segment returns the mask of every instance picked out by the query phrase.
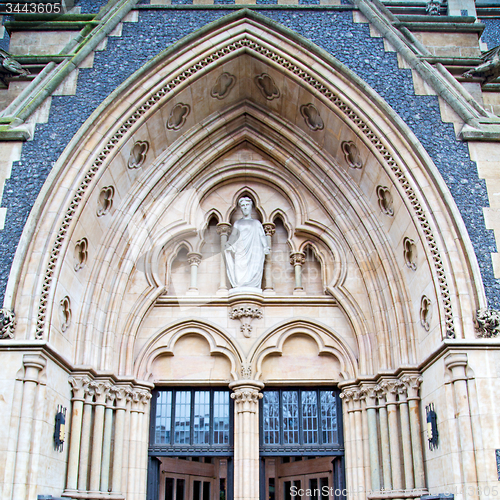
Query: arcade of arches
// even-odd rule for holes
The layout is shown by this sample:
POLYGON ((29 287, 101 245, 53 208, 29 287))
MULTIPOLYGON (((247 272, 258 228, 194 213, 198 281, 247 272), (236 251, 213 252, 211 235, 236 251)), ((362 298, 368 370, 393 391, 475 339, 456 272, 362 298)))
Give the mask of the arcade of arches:
POLYGON ((18 265, 16 279, 17 338, 32 346, 12 359, 23 366, 15 382, 19 395, 14 411, 23 414, 7 470, 14 498, 27 498, 37 479, 24 480, 38 452, 26 453, 24 439, 37 443, 37 407, 55 392, 67 399, 69 432, 60 491, 69 498, 186 499, 288 499, 295 488, 332 488, 325 496, 379 499, 418 498, 431 487, 446 490, 440 471, 447 459, 456 465, 456 484, 478 484, 477 461, 483 452, 476 437, 476 454, 470 453, 474 435, 469 410, 477 398, 467 355, 460 351, 460 341, 474 337, 473 312, 484 299, 475 263, 453 206, 448 203, 435 166, 412 134, 380 98, 340 63, 302 47, 297 41, 250 16, 241 16, 154 60, 123 85, 115 97, 67 148, 48 186, 24 260, 18 265), (266 258, 261 293, 231 293, 221 252, 235 220, 241 217, 237 201, 243 194, 253 199, 253 217, 262 222, 271 252, 266 258), (427 401, 441 401, 443 429, 461 444, 428 456, 424 406, 427 401), (444 406, 461 421, 449 422, 444 406))

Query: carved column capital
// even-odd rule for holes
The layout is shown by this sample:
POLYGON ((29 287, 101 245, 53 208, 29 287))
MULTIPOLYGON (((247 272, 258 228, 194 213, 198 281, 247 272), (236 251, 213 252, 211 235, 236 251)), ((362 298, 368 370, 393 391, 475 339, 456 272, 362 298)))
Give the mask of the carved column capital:
POLYGON ((389 379, 391 380, 384 380, 380 382, 379 386, 385 395, 387 404, 395 404, 397 396, 401 383, 399 380, 389 379))
POLYGON ((295 252, 290 254, 290 264, 294 266, 300 266, 304 265, 305 261, 305 254, 301 252, 295 252))
POLYGON ((202 255, 196 252, 192 252, 187 254, 187 260, 190 266, 194 266, 193 265, 197 266, 201 263, 202 255))
POLYGON ((275 233, 275 224, 270 222, 266 222, 268 223, 263 223, 263 225, 264 231, 266 236, 272 237, 275 233))
POLYGON ((44 369, 46 365, 46 360, 44 357, 37 354, 25 354, 23 357, 23 361, 24 375, 22 380, 25 382, 33 382, 37 384, 41 383, 40 378, 40 374, 44 369))
POLYGON ((450 354, 444 358, 445 367, 451 371, 452 377, 452 382, 459 380, 467 380, 468 378, 466 373, 466 369, 468 364, 468 358, 466 353, 454 353, 450 354))
POLYGON ((125 409, 128 401, 129 401, 129 397, 128 396, 130 391, 130 387, 124 386, 114 386, 111 390, 114 394, 116 402, 116 408, 119 409, 125 409))
POLYGON ((240 413, 247 412, 256 413, 258 408, 258 402, 263 396, 260 391, 263 387, 263 383, 256 381, 244 381, 243 383, 239 381, 231 384, 228 386, 234 391, 230 396, 235 402, 236 413, 240 413))
POLYGON ((219 236, 223 236, 223 235, 227 236, 230 234, 231 230, 231 224, 225 222, 221 222, 217 224, 216 229, 217 233, 219 236))
POLYGON ((376 408, 377 402, 377 397, 376 386, 377 385, 374 384, 370 385, 363 385, 361 388, 362 393, 363 391, 365 402, 366 400, 366 407, 367 409, 372 408, 376 408))
POLYGON ((401 378, 401 382, 406 386, 407 390, 407 400, 419 399, 419 389, 423 379, 420 375, 414 374, 416 375, 406 375, 401 378))
POLYGON ((90 381, 90 377, 86 376, 71 376, 68 381, 71 386, 73 394, 72 400, 75 401, 79 400, 83 402, 85 395, 85 390, 86 386, 90 381))
POLYGON ((94 391, 95 397, 95 405, 105 405, 110 390, 112 386, 111 386, 110 382, 106 381, 94 381, 90 383, 94 391))

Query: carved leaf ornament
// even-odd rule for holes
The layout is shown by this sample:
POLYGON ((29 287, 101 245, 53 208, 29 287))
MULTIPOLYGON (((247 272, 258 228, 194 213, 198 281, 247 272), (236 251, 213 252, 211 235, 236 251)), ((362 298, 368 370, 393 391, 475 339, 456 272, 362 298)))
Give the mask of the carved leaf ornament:
POLYGON ((262 73, 262 74, 255 77, 255 82, 264 97, 268 100, 272 100, 280 97, 280 92, 274 81, 271 76, 266 73, 262 73))
POLYGON ((236 81, 236 77, 226 72, 225 72, 220 75, 211 91, 211 97, 221 100, 228 96, 231 90, 234 86, 236 81))
POLYGON ((15 314, 14 312, 7 309, 0 309, 0 339, 8 339, 14 337, 14 331, 16 323, 15 314))
POLYGON ((149 143, 146 141, 139 141, 134 144, 134 146, 130 152, 130 156, 128 162, 128 168, 133 169, 139 168, 143 165, 146 160, 147 153, 149 149, 149 143))
POLYGON ((348 164, 351 168, 360 169, 364 166, 363 165, 359 156, 359 151, 357 147, 354 142, 350 141, 344 141, 341 146, 346 160, 348 164))
POLYGON ((500 311, 495 310, 491 309, 484 308, 478 310, 476 314, 476 321, 478 329, 478 338, 491 338, 496 337, 500 335, 500 311))
POLYGON ((172 109, 168 118, 166 126, 168 130, 177 130, 181 128, 185 123, 186 119, 190 112, 190 105, 182 103, 177 103, 172 109))
POLYGON ((113 199, 115 190, 113 186, 107 186, 102 188, 99 195, 98 200, 97 217, 101 217, 107 214, 111 210, 113 203, 113 199))
POLYGON ((324 124, 319 112, 315 106, 311 103, 300 106, 300 111, 307 125, 310 129, 314 131, 321 130, 324 128, 324 124))

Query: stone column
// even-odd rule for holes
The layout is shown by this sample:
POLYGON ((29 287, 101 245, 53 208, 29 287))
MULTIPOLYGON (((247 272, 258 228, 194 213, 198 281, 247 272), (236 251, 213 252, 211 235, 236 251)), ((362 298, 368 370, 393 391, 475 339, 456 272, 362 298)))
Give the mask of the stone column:
POLYGON ((302 267, 305 262, 305 254, 301 252, 290 253, 290 263, 294 266, 295 276, 295 282, 294 293, 299 295, 304 294, 302 283, 302 267))
POLYGON ((353 433, 356 456, 357 490, 353 492, 356 498, 359 498, 365 490, 364 469, 363 437, 362 417, 361 398, 364 397, 363 393, 359 389, 353 390, 353 414, 351 420, 353 424, 354 433, 353 433))
POLYGON ((391 380, 385 381, 380 384, 385 392, 389 434, 389 442, 391 458, 392 480, 392 485, 394 490, 400 490, 403 488, 401 467, 400 444, 398 419, 397 410, 397 393, 399 382, 400 381, 391 380))
POLYGON ((263 388, 263 384, 257 381, 249 380, 240 380, 230 384, 229 387, 234 391, 230 397, 235 400, 234 447, 234 500, 259 500, 259 401, 263 396, 259 391, 263 388))
POLYGON ((357 498, 357 494, 359 490, 360 485, 359 481, 357 447, 356 434, 357 434, 355 414, 355 397, 357 397, 357 389, 353 388, 344 389, 340 396, 343 400, 344 414, 345 440, 346 458, 347 488, 353 498, 357 498))
POLYGON ((105 414, 104 421, 104 431, 102 455, 101 478, 100 491, 104 493, 108 493, 109 485, 111 450, 112 431, 113 423, 114 404, 116 393, 116 387, 111 387, 107 393, 105 414))
POLYGON ((371 491, 378 491, 381 489, 380 480, 380 470, 378 441, 377 416, 377 407, 376 405, 377 399, 375 391, 375 387, 365 387, 364 389, 365 395, 368 430, 369 451, 371 478, 371 491))
POLYGON ((149 402, 152 396, 148 390, 143 390, 141 397, 142 411, 139 416, 140 416, 139 428, 140 432, 139 437, 140 441, 138 444, 139 448, 137 468, 139 480, 138 488, 138 498, 146 498, 147 488, 148 453, 149 439, 149 424, 150 406, 149 402))
MULTIPOLYGON (((272 268, 271 253, 265 256, 264 279, 264 293, 272 294, 274 291, 272 275, 272 268)), ((266 236, 268 248, 272 249, 272 237, 275 233, 275 224, 271 222, 263 224, 264 231, 266 236)))
POLYGON ((389 430, 385 396, 384 392, 380 386, 376 386, 376 391, 378 392, 379 406, 380 432, 380 439, 382 456, 383 484, 384 490, 392 490, 391 458, 389 440, 389 430))
POLYGON ((407 397, 409 413, 410 427, 412 446, 413 464, 415 488, 420 489, 425 489, 425 480, 421 434, 421 430, 419 406, 419 388, 422 381, 422 376, 414 375, 416 376, 405 376, 402 380, 405 384, 407 388, 407 397))
POLYGON ((224 254, 225 246, 228 240, 229 235, 231 230, 231 226, 229 223, 221 222, 216 225, 217 232, 220 236, 220 246, 221 250, 220 255, 221 255, 220 262, 220 284, 218 293, 226 293, 228 289, 227 286, 226 268, 224 254))
POLYGON ((115 393, 116 403, 114 443, 112 470, 112 491, 115 495, 122 491, 122 476, 123 460, 124 444, 125 434, 124 436, 126 407, 128 399, 128 388, 122 387, 117 387, 115 393))
POLYGON ((82 429, 82 424, 84 397, 86 389, 90 380, 88 377, 70 377, 69 382, 71 384, 73 393, 72 404, 72 412, 70 424, 70 437, 68 463, 66 488, 65 493, 69 494, 77 490, 78 480, 78 470, 80 453, 82 429))
POLYGON ((127 491, 126 500, 134 500, 136 497, 136 481, 138 480, 135 468, 136 468, 136 459, 138 451, 138 445, 137 447, 139 428, 139 413, 141 410, 141 394, 139 390, 133 389, 130 393, 131 402, 130 419, 129 455, 128 472, 127 491))
POLYGON ((413 466, 411 433, 410 430, 409 411, 407 397, 407 387, 402 383, 398 388, 401 425, 401 436, 403 452, 403 458, 405 481, 405 489, 410 490, 414 488, 413 466))
POLYGON ((91 425, 93 408, 94 388, 91 382, 85 386, 85 399, 83 409, 81 443, 78 478, 78 490, 81 492, 87 492, 87 481, 89 461, 91 430, 91 425))
POLYGON ((473 499, 478 498, 477 491, 477 473, 475 457, 475 451, 472 428, 469 403, 467 376, 466 370, 467 366, 467 354, 460 354, 456 353, 447 355, 444 360, 445 365, 451 372, 451 380, 454 394, 455 412, 455 417, 457 421, 458 435, 460 442, 460 453, 462 464, 464 487, 471 491, 468 498, 473 499))
POLYGON ((190 266, 190 285, 189 289, 187 293, 189 295, 198 295, 199 291, 198 290, 198 281, 197 279, 198 267, 201 262, 202 255, 196 252, 192 252, 187 254, 188 262, 190 266))
POLYGON ((13 492, 13 499, 26 499, 29 469, 30 455, 34 417, 35 403, 40 382, 40 374, 46 365, 46 359, 40 355, 32 354, 25 354, 23 358, 24 375, 23 380, 23 390, 17 449, 15 465, 13 492))

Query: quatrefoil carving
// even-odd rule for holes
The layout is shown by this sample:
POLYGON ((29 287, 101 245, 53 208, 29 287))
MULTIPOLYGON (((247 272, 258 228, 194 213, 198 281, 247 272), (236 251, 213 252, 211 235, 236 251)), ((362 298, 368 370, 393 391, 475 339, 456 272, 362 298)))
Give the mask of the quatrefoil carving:
POLYGON ((130 153, 130 156, 128 162, 128 168, 133 169, 139 168, 143 165, 146 160, 147 155, 149 148, 149 143, 146 141, 137 141, 134 145, 130 153))
POLYGON ((268 100, 272 100, 280 97, 280 92, 274 81, 271 76, 266 73, 262 73, 262 74, 255 77, 255 82, 264 97, 268 100))
POLYGON ((166 126, 168 130, 177 130, 181 128, 185 123, 186 119, 190 112, 190 105, 182 103, 177 103, 172 109, 168 118, 166 126))
POLYGON ((428 332, 430 329, 431 305, 431 300, 424 295, 421 299, 420 316, 420 322, 423 327, 428 332))
POLYGON ((211 91, 211 97, 221 100, 228 96, 236 81, 236 77, 224 71, 218 78, 214 86, 211 91))
POLYGON ((72 315, 70 297, 66 296, 60 301, 61 311, 61 327, 63 333, 70 327, 72 315))
POLYGON ((415 271, 417 269, 416 258, 417 248, 415 242, 411 238, 405 237, 403 241, 404 253, 404 257, 406 266, 415 271))
POLYGON ((107 186, 102 188, 99 195, 98 200, 97 217, 101 217, 107 214, 111 210, 113 203, 114 193, 115 191, 113 186, 107 186))
POLYGON ((325 127, 322 119, 317 108, 311 103, 306 104, 300 107, 300 111, 307 125, 310 129, 314 131, 321 130, 325 127))
POLYGON ((359 169, 363 167, 359 154, 359 151, 357 147, 354 142, 350 141, 345 141, 341 145, 346 161, 351 168, 359 169))
POLYGON ((377 191, 378 201, 379 207, 383 213, 387 215, 392 217, 394 214, 393 203, 393 199, 391 194, 388 188, 384 186, 377 186, 377 191))
POLYGON ((88 255, 88 241, 85 237, 80 240, 76 242, 74 256, 75 254, 75 264, 74 268, 76 272, 82 269, 85 265, 87 261, 88 255))

